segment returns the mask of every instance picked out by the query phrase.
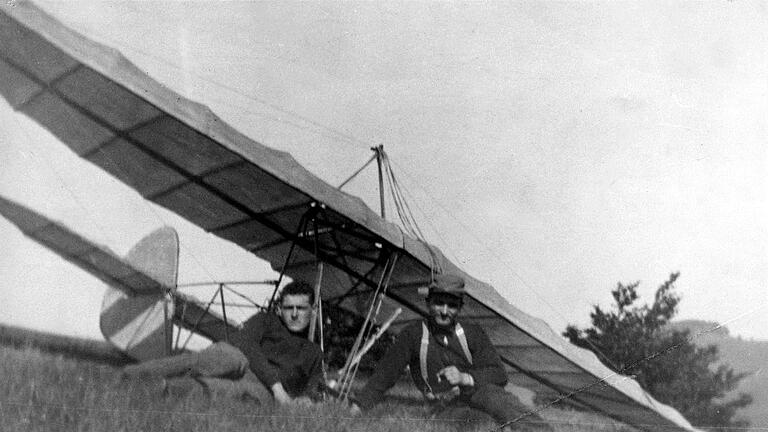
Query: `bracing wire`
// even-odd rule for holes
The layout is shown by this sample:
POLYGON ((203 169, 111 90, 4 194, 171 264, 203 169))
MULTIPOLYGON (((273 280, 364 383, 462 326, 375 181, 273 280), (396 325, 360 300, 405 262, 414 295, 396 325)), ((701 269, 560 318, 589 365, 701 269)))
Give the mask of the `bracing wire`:
MULTIPOLYGON (((96 227, 103 238, 107 239, 111 242, 113 241, 112 237, 107 234, 108 230, 99 222, 97 218, 93 217, 90 210, 88 210, 71 187, 60 172, 56 168, 49 159, 44 156, 30 147, 25 148, 38 159, 48 166, 60 184, 76 204, 91 221, 92 225, 96 227)), ((31 135, 22 122, 16 123, 18 128, 25 136, 30 144, 36 141, 32 139, 31 135)))
POLYGON ((235 295, 245 300, 251 305, 257 307, 264 310, 265 306, 264 305, 260 305, 259 303, 247 296, 234 289, 230 286, 224 282, 223 286, 226 290, 235 295))
MULTIPOLYGON (((196 328, 200 323, 205 315, 213 304, 216 298, 219 294, 219 290, 217 290, 206 305, 204 313, 199 316, 196 322, 193 327, 196 328)), ((186 348, 191 339, 193 335, 193 332, 190 332, 184 342, 182 346, 182 350, 186 348)))
POLYGON ((538 291, 533 288, 529 282, 513 269, 510 262, 501 258, 500 254, 490 248, 486 242, 481 241, 479 237, 472 228, 462 221, 454 214, 435 198, 422 186, 411 177, 407 173, 399 164, 395 163, 402 172, 416 184, 428 198, 444 212, 450 216, 453 220, 461 226, 465 233, 474 239, 476 243, 482 247, 493 258, 499 263, 505 266, 505 268, 521 282, 522 286, 537 298, 541 302, 545 305, 567 324, 568 321, 561 312, 542 296, 538 291))
POLYGON ((422 220, 425 221, 431 230, 440 240, 444 246, 443 252, 448 254, 457 264, 462 261, 450 251, 445 248, 445 245, 447 245, 447 241, 443 236, 440 231, 432 222, 428 216, 426 211, 418 204, 418 200, 416 200, 415 195, 406 188, 404 184, 399 183, 400 188, 404 194, 420 213, 423 217, 422 220))
MULTIPOLYGON (((325 125, 317 121, 285 108, 254 95, 245 93, 239 89, 227 84, 219 82, 184 68, 180 65, 131 45, 114 39, 101 33, 93 30, 91 33, 106 41, 114 45, 126 48, 165 65, 178 70, 183 70, 199 80, 207 83, 219 88, 227 90, 251 101, 267 107, 273 110, 293 117, 302 121, 318 130, 324 131, 331 136, 323 135, 329 137, 341 138, 342 140, 359 148, 371 146, 367 142, 350 134, 325 125)), ((287 121, 279 117, 269 115, 265 113, 257 113, 250 111, 251 113, 259 115, 302 129, 310 131, 312 130, 295 123, 287 121)), ((237 108, 231 101, 226 101, 227 105, 237 108)))
MULTIPOLYGON (((478 236, 474 234, 473 230, 461 221, 444 207, 421 186, 422 191, 434 202, 439 206, 465 229, 465 232, 470 234, 478 244, 482 245, 495 259, 501 263, 503 263, 502 258, 492 250, 484 243, 479 240, 478 236)), ((510 270, 522 283, 525 288, 532 293, 541 301, 560 317, 563 321, 567 323, 567 321, 562 313, 558 310, 549 302, 534 290, 526 280, 514 270, 510 270)), ((587 340, 588 343, 592 346, 595 351, 595 353, 605 360, 613 369, 617 369, 616 365, 596 346, 591 341, 587 340)), ((403 189, 405 188, 399 187, 397 189, 403 189)), ((400 166, 400 170, 404 170, 400 166)))
POLYGON ((422 242, 427 249, 430 256, 430 271, 431 279, 434 279, 434 273, 442 271, 441 265, 435 252, 427 240, 416 219, 405 196, 404 191, 397 179, 388 156, 382 149, 381 151, 384 169, 390 190, 397 213, 402 225, 408 234, 422 242))

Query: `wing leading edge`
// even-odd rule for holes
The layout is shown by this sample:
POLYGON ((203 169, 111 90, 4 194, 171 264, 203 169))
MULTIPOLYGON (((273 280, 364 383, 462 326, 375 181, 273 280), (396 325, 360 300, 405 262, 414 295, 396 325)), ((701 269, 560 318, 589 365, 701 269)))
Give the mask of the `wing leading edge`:
POLYGON ((568 396, 582 405, 643 430, 671 429, 694 430, 675 409, 655 401, 632 379, 612 373, 593 354, 567 343, 542 321, 516 309, 490 286, 462 272, 435 248, 404 235, 397 226, 380 218, 361 201, 316 178, 287 154, 255 142, 222 121, 207 108, 182 97, 150 78, 116 51, 81 37, 29 3, 17 2, 0 8, 0 92, 11 106, 36 120, 82 157, 106 170, 149 200, 167 208, 216 235, 237 244, 281 270, 293 244, 297 245, 286 268, 287 276, 313 281, 317 256, 326 263, 322 291, 325 298, 357 312, 367 304, 392 254, 398 257, 384 309, 394 310, 398 303, 409 308, 398 318, 401 324, 424 314, 423 301, 416 289, 429 280, 431 264, 465 277, 470 298, 462 314, 467 321, 483 324, 506 363, 511 382, 541 393, 568 396))

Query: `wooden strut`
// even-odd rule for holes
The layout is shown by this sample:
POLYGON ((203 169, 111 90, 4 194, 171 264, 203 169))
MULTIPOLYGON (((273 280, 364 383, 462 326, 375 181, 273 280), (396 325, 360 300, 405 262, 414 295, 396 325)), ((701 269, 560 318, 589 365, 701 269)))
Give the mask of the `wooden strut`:
POLYGON ((224 283, 219 284, 218 292, 220 296, 222 312, 224 322, 225 338, 225 342, 229 342, 229 335, 228 322, 227 318, 226 311, 224 296, 224 283))
POLYGON ((385 263, 384 267, 383 267, 379 282, 374 293, 373 299, 367 313, 363 324, 360 329, 346 360, 345 364, 341 370, 344 374, 339 376, 339 391, 342 397, 343 397, 349 374, 351 361, 358 350, 366 328, 378 298, 378 294, 382 286, 382 283, 392 258, 390 256, 385 263))
POLYGON ((182 350, 186 349, 187 345, 195 331, 209 310, 215 299, 218 294, 219 296, 219 291, 218 289, 207 304, 205 309, 201 315, 198 318, 190 331, 190 333, 185 340, 182 346, 182 350))
MULTIPOLYGON (((273 285, 277 281, 237 281, 233 282, 223 282, 215 283, 218 287, 210 301, 206 303, 206 308, 189 331, 193 334, 212 305, 221 305, 224 323, 225 341, 229 342, 229 322, 227 317, 226 306, 245 307, 253 307, 265 311, 267 307, 260 305, 251 299, 232 289, 228 284, 245 285, 273 285), (227 289, 234 294, 246 300, 250 304, 226 302, 224 298, 224 289, 227 289), (217 304, 215 300, 218 295, 221 301, 217 304)), ((169 351, 167 355, 169 356, 179 351, 179 346, 181 335, 180 329, 176 333, 174 341, 173 330, 173 325, 171 322, 171 329, 170 338, 168 344, 169 351)), ((209 286, 215 284, 210 282, 202 282, 177 285, 177 287, 209 286)), ((186 315, 187 303, 184 301, 181 315, 183 320, 186 315)), ((190 334, 185 341, 181 349, 184 350, 192 335, 190 334)), ((165 309, 166 316, 169 313, 165 309)), ((172 301, 168 298, 167 302, 172 301)))
POLYGON ((172 352, 173 330, 173 325, 170 320, 168 311, 169 299, 169 295, 166 291, 163 295, 163 306, 164 320, 163 324, 164 346, 165 355, 170 356, 172 352))
POLYGON ((314 301, 312 307, 312 311, 309 325, 308 338, 310 342, 314 342, 317 330, 319 327, 319 342, 322 352, 324 352, 322 329, 322 305, 320 288, 321 288, 323 272, 323 263, 319 262, 317 266, 317 271, 314 289, 314 301))
POLYGON ((372 329, 372 322, 378 314, 386 292, 392 274, 394 270, 398 255, 393 253, 388 259, 383 269, 377 288, 366 317, 354 344, 348 356, 347 361, 343 369, 344 375, 339 377, 339 389, 340 397, 343 401, 347 399, 359 367, 359 361, 353 365, 352 363, 354 359, 360 351, 362 340, 367 338, 366 334, 369 334, 372 329))
MULTIPOLYGON (((231 293, 249 302, 250 305, 237 304, 230 302, 230 306, 249 307, 255 307, 262 310, 266 309, 266 307, 257 303, 257 302, 239 292, 235 290, 230 286, 231 282, 221 282, 225 285, 223 287, 225 288, 231 293)), ((263 285, 263 283, 254 283, 251 285, 263 285)), ((270 281, 269 284, 272 285, 277 281, 270 281)))
POLYGON ((380 195, 380 211, 382 219, 386 220, 385 201, 384 187, 383 176, 383 146, 381 143, 379 146, 371 148, 375 153, 378 167, 379 195, 380 195))
MULTIPOLYGON (((317 321, 319 328, 319 341, 321 352, 325 353, 324 352, 324 330, 323 325, 324 323, 322 301, 318 301, 318 314, 317 321)), ((323 266, 320 262, 318 281, 317 287, 318 297, 320 297, 320 280, 322 276, 323 266)), ((323 365, 324 371, 325 369, 325 365, 323 365)))
POLYGON ((379 194, 380 196, 380 213, 382 218, 385 219, 384 181, 383 178, 383 144, 377 145, 379 146, 369 148, 375 153, 368 161, 336 188, 341 189, 367 167, 374 159, 377 161, 378 169, 379 194))
MULTIPOLYGON (((281 283, 290 262, 290 260, 295 249, 297 242, 295 239, 291 244, 290 248, 280 272, 278 279, 275 283, 275 287, 272 293, 268 306, 268 311, 274 311, 275 307, 275 299, 281 283)), ((300 238, 300 234, 306 230, 307 221, 310 213, 316 212, 316 203, 310 203, 310 209, 301 216, 295 235, 296 239, 300 238)))
MULTIPOLYGON (((314 233, 313 239, 315 262, 316 260, 316 278, 314 288, 314 301, 313 301, 308 338, 310 342, 314 342, 316 331, 319 325, 320 333, 320 338, 319 342, 322 354, 324 350, 322 327, 322 303, 321 290, 323 271, 323 262, 318 259, 319 243, 319 234, 317 220, 317 211, 312 216, 311 220, 314 233)), ((325 370, 324 364, 322 369, 325 370)))
MULTIPOLYGON (((319 260, 319 233, 317 221, 318 213, 324 209, 324 205, 312 202, 309 209, 301 216, 295 235, 296 240, 301 238, 303 233, 307 231, 311 222, 314 235, 313 236, 314 254, 317 265, 317 274, 314 289, 314 299, 308 332, 308 340, 314 343, 316 332, 317 334, 319 329, 319 343, 321 351, 324 353, 324 345, 322 305, 322 295, 321 290, 323 271, 323 262, 319 260)), ((291 246, 285 260, 271 297, 267 310, 272 311, 275 309, 275 301, 281 282, 284 277, 297 243, 297 240, 291 241, 291 246)), ((323 374, 325 376, 326 366, 323 358, 322 365, 323 374)))
POLYGON ((378 159, 378 153, 376 153, 361 167, 336 188, 341 189, 348 183, 353 179, 375 159, 378 159))
MULTIPOLYGON (((179 351, 179 345, 181 333, 181 326, 179 326, 179 328, 176 334, 175 341, 174 340, 173 345, 172 352, 174 353, 179 351)), ((183 321, 186 315, 187 303, 186 305, 186 301, 183 305, 181 315, 181 321, 183 321)))
MULTIPOLYGON (((403 308, 397 308, 387 320, 382 324, 374 335, 370 337, 354 357, 350 363, 350 367, 354 367, 361 361, 363 356, 367 353, 386 331, 394 321, 402 312, 403 308)), ((338 373, 342 375, 347 372, 343 370, 338 373)))
MULTIPOLYGON (((319 260, 319 234, 317 220, 318 210, 312 216, 312 221, 314 233, 314 253, 317 264, 317 271, 315 284, 314 303, 312 310, 312 317, 310 323, 311 327, 309 333, 310 342, 314 342, 315 330, 319 327, 319 342, 321 353, 321 367, 323 382, 327 382, 327 367, 325 359, 323 327, 322 302, 322 295, 321 291, 324 263, 319 260)), ((322 205, 319 208, 324 209, 322 205)))
POLYGON ((221 283, 229 286, 238 285, 275 285, 276 280, 265 280, 261 281, 222 281, 200 282, 196 282, 180 284, 177 285, 177 288, 181 288, 202 287, 208 286, 217 285, 221 283))

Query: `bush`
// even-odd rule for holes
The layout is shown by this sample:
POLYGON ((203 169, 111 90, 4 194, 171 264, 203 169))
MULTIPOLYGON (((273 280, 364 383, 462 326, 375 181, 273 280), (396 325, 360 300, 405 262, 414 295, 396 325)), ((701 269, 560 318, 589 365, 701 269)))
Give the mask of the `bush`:
POLYGON ((673 406, 692 423, 703 426, 725 428, 722 430, 740 429, 750 425, 747 421, 734 419, 737 410, 752 403, 752 397, 741 392, 735 399, 725 400, 726 394, 735 389, 740 381, 747 374, 738 374, 726 365, 717 365, 719 358, 717 346, 698 347, 694 344, 688 331, 669 330, 668 325, 676 313, 680 298, 673 288, 680 273, 673 273, 656 291, 654 301, 651 305, 636 306, 638 282, 626 285, 619 283, 611 293, 615 302, 614 307, 606 312, 597 305, 590 315, 593 326, 582 330, 570 324, 562 334, 576 345, 594 352, 617 373, 633 376, 644 389, 661 402, 673 406))

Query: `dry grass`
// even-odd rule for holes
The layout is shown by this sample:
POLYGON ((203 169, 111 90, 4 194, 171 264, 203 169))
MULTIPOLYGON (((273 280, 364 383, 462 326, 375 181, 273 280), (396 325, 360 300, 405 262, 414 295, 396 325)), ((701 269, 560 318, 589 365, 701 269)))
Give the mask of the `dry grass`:
MULTIPOLYGON (((491 431, 495 425, 483 419, 469 421, 429 418, 429 413, 421 404, 408 402, 408 386, 392 392, 396 395, 360 417, 351 417, 345 407, 336 403, 326 403, 308 407, 257 406, 253 402, 237 400, 230 395, 206 394, 197 385, 164 387, 161 380, 151 381, 123 380, 115 367, 88 361, 75 360, 29 348, 0 347, 0 367, 5 378, 0 385, 0 413, 3 431, 255 431, 364 431, 379 432, 420 430, 428 432, 447 431, 491 431)), ((584 432, 588 431, 625 432, 631 430, 606 419, 586 413, 549 409, 542 413, 558 432, 584 432)), ((526 431, 525 425, 519 425, 518 430, 526 431)))

